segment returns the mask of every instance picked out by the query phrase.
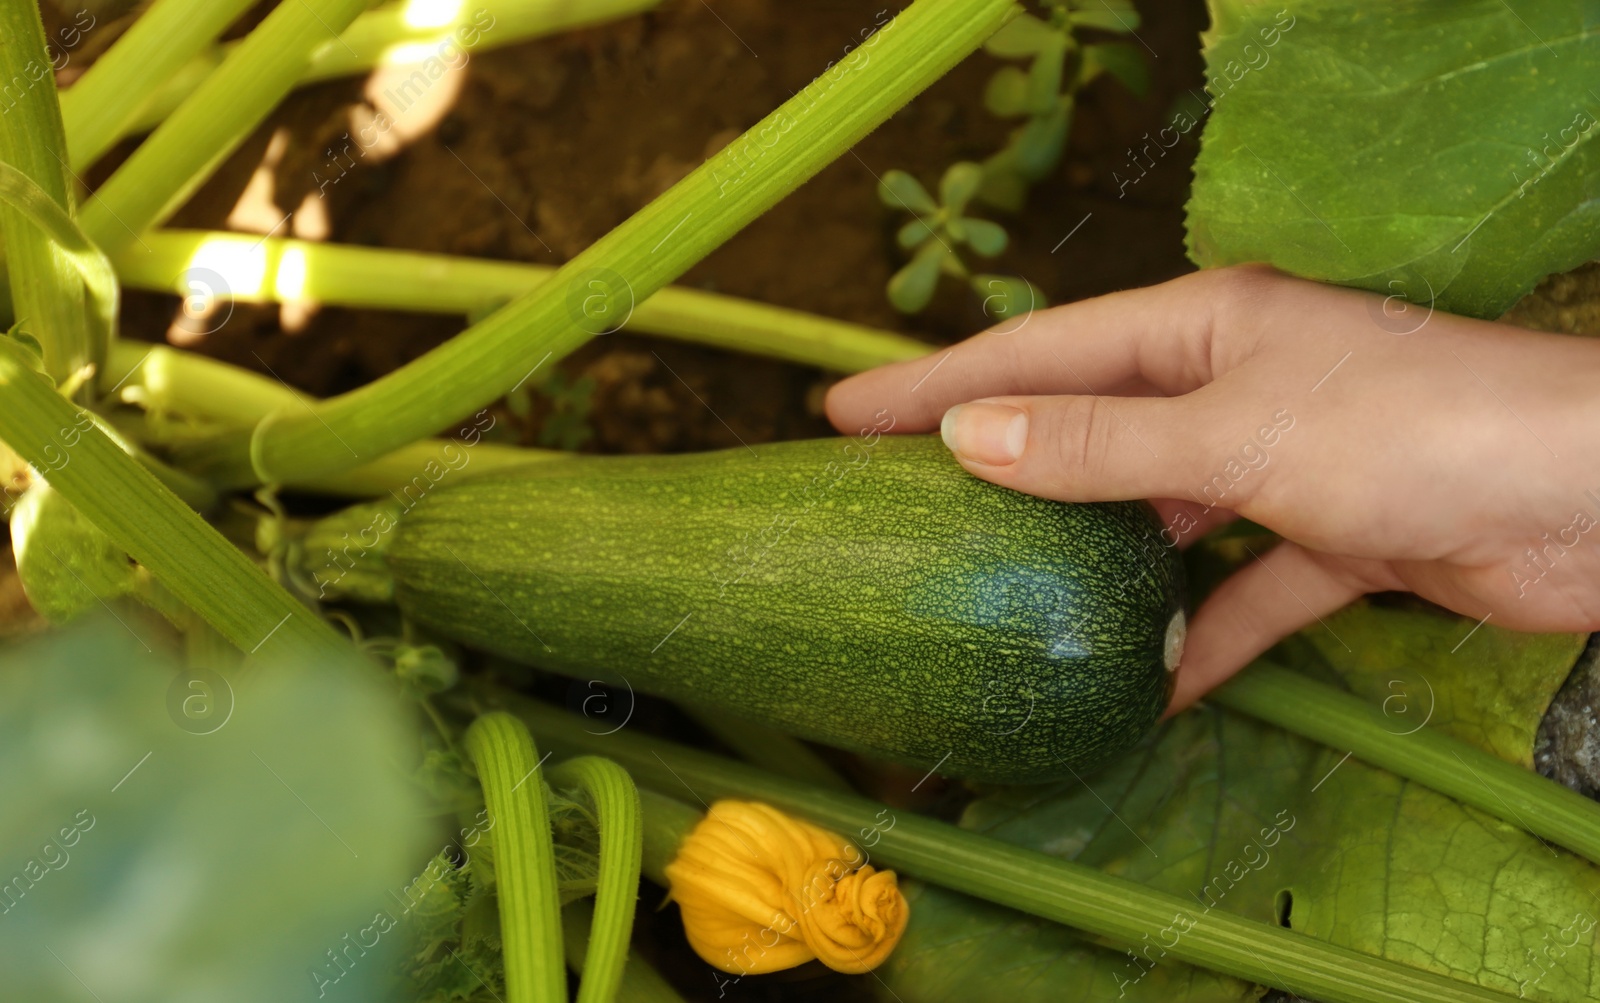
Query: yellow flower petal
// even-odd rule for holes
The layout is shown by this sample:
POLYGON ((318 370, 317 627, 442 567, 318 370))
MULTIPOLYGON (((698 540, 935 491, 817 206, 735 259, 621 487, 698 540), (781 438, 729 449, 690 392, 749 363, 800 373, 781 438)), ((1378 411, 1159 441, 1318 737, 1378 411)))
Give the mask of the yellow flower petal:
POLYGON ((832 969, 851 974, 867 972, 887 958, 903 932, 910 913, 893 872, 875 870, 852 844, 836 835, 758 802, 718 801, 688 835, 666 872, 692 947, 704 961, 731 974, 756 974, 786 969, 817 958, 832 969))

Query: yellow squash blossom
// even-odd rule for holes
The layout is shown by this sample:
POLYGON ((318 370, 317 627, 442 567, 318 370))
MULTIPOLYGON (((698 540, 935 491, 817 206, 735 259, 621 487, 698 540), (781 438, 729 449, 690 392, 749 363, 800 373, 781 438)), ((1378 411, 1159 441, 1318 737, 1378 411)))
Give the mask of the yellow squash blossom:
POLYGON ((834 970, 850 974, 868 972, 886 959, 903 934, 909 912, 893 872, 873 869, 853 843, 761 803, 725 800, 715 803, 684 840, 674 860, 665 868, 673 898, 678 902, 690 944, 702 959, 726 972, 742 975, 779 971, 817 958, 834 970))

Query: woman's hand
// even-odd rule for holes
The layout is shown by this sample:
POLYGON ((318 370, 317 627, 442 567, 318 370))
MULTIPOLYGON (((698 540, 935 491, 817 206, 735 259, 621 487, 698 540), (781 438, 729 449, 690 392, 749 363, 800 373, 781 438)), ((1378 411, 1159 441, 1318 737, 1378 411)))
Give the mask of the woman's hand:
POLYGON ((1470 617, 1525 631, 1600 630, 1600 342, 1461 318, 1370 294, 1289 278, 1264 267, 1251 266, 1197 273, 1163 284, 1042 311, 925 358, 887 366, 838 383, 827 397, 828 416, 839 429, 852 433, 883 408, 897 417, 896 431, 940 431, 957 458, 974 476, 1020 491, 1070 502, 1153 498, 1167 526, 1162 539, 1177 547, 1240 515, 1286 538, 1217 588, 1193 618, 1172 708, 1185 708, 1284 636, 1375 590, 1409 590, 1470 617))

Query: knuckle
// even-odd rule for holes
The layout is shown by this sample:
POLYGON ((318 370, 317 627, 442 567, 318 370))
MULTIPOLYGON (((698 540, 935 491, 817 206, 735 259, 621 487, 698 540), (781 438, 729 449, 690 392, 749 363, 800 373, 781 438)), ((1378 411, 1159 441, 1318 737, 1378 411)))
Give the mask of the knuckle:
POLYGON ((1236 328, 1245 314, 1259 311, 1270 302, 1277 290, 1281 289, 1286 277, 1270 266, 1261 264, 1246 264, 1217 269, 1205 274, 1211 275, 1209 298, 1219 322, 1225 327, 1236 328))
POLYGON ((1102 403, 1095 397, 1075 397, 1062 400, 1060 411, 1049 424, 1054 441, 1051 452, 1061 478, 1069 485, 1094 484, 1104 471, 1109 450, 1113 444, 1110 417, 1102 403))

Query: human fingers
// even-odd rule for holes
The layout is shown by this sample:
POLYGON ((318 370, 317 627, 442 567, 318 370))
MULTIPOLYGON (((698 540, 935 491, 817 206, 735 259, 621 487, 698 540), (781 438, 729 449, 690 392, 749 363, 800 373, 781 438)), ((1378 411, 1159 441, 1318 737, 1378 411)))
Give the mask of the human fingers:
POLYGON ((1243 405, 1238 399, 1200 392, 1175 398, 1113 398, 1081 396, 991 398, 951 407, 941 423, 941 435, 959 463, 977 477, 1024 493, 1064 501, 1100 501, 1181 497, 1202 482, 1225 456, 1220 444, 1227 440, 1225 430, 1236 424, 1230 417, 1243 405))
POLYGON ((829 418, 841 430, 860 426, 866 418, 884 408, 897 417, 899 431, 926 431, 936 427, 949 406, 983 397, 1069 393, 1104 394, 1137 380, 1169 395, 1188 393, 1218 376, 1217 365, 1233 365, 1248 354, 1260 313, 1251 304, 1289 280, 1259 265, 1195 273, 1155 286, 1111 294, 1038 312, 1016 330, 1003 326, 980 333, 956 346, 922 358, 891 364, 844 380, 830 390, 826 404, 829 418))
POLYGON ((1282 638, 1307 625, 1318 622, 1368 592, 1403 588, 1403 583, 1384 562, 1323 555, 1285 541, 1235 572, 1208 597, 1192 620, 1178 671, 1175 693, 1167 711, 1168 716, 1187 708, 1282 638))

